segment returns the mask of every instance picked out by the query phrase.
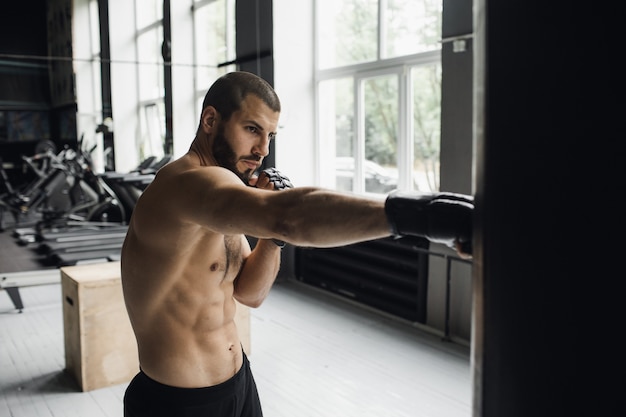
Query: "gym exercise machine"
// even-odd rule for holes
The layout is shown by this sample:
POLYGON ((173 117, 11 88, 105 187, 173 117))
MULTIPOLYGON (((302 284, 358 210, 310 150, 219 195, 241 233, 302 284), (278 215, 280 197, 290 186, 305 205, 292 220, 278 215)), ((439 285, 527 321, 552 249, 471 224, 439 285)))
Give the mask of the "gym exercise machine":
POLYGON ((24 305, 19 292, 19 288, 33 286, 57 284, 61 282, 59 269, 50 269, 46 270, 42 270, 7 273, 0 273, 0 288, 6 291, 14 306, 20 313, 24 310, 24 305))

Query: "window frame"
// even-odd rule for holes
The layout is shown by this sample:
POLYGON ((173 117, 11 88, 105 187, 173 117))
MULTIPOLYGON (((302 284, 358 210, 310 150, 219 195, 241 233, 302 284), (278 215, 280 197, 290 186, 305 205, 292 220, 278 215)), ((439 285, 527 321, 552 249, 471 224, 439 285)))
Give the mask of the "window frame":
POLYGON ((397 146, 398 190, 412 190, 415 186, 413 176, 414 149, 413 142, 413 90, 411 74, 412 68, 422 66, 437 64, 441 65, 441 44, 435 49, 408 55, 389 58, 383 58, 385 43, 385 21, 383 11, 386 6, 386 0, 378 0, 377 45, 377 60, 331 68, 320 69, 320 22, 324 21, 324 17, 320 15, 320 1, 314 0, 314 78, 315 122, 316 126, 315 139, 317 181, 323 186, 334 187, 324 175, 324 165, 327 160, 324 155, 335 154, 326 148, 331 145, 321 137, 321 91, 320 84, 327 81, 350 77, 354 80, 354 112, 353 125, 354 139, 355 173, 352 192, 366 194, 364 177, 365 147, 363 81, 373 77, 395 73, 398 77, 398 131, 397 146))
POLYGON ((168 118, 167 111, 165 104, 165 90, 167 81, 165 75, 166 63, 163 59, 161 49, 156 50, 158 59, 154 62, 142 62, 139 57, 139 39, 143 36, 156 31, 157 38, 163 43, 165 36, 165 26, 164 21, 165 17, 161 13, 161 17, 153 21, 148 22, 143 26, 139 27, 139 0, 134 0, 135 16, 135 27, 133 40, 136 46, 135 50, 136 56, 136 84, 138 101, 136 111, 139 133, 136 143, 139 162, 148 157, 154 156, 160 158, 165 155, 167 146, 166 139, 166 119, 168 118), (142 65, 160 65, 157 78, 160 78, 158 87, 162 89, 161 94, 147 97, 142 95, 141 81, 142 79, 142 65), (149 126, 151 122, 147 120, 146 116, 148 109, 156 106, 156 109, 163 109, 160 133, 160 142, 162 146, 158 154, 142 154, 147 149, 153 150, 152 144, 151 131, 149 126))
MULTIPOLYGON (((354 112, 355 116, 353 130, 355 134, 354 147, 354 155, 358 157, 355 161, 355 179, 353 187, 353 191, 357 193, 365 193, 363 165, 365 152, 365 140, 363 128, 363 118, 362 81, 377 76, 396 73, 399 78, 399 98, 398 109, 399 115, 397 160, 398 164, 398 188, 402 190, 410 190, 414 189, 413 170, 413 142, 412 138, 413 126, 413 115, 411 68, 436 64, 441 65, 441 49, 414 54, 335 68, 318 70, 316 58, 314 70, 316 122, 317 129, 316 136, 316 146, 318 181, 324 186, 329 186, 323 179, 322 173, 324 169, 324 140, 319 136, 320 110, 320 83, 336 79, 351 77, 354 81, 354 112)), ((317 21, 315 39, 317 46, 317 21)))
POLYGON ((228 23, 234 23, 235 4, 235 0, 193 0, 191 7, 193 31, 193 40, 192 40, 194 71, 194 103, 198 103, 197 109, 200 109, 205 95, 207 91, 207 85, 199 83, 198 68, 208 65, 199 63, 197 40, 196 38, 197 14, 198 10, 218 1, 224 1, 226 14, 226 43, 225 47, 228 55, 227 62, 221 63, 215 63, 215 71, 221 75, 236 70, 236 65, 228 62, 236 59, 236 41, 235 28, 228 23))

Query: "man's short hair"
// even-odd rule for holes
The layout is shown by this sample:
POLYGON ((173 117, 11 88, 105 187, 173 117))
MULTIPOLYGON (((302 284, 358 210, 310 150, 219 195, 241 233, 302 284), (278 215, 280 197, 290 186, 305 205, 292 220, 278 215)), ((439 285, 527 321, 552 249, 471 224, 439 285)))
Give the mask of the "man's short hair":
POLYGON ((216 80, 207 92, 202 105, 202 111, 208 106, 213 106, 220 114, 222 119, 226 121, 231 117, 233 113, 241 108, 241 104, 248 94, 253 94, 259 98, 271 109, 276 112, 280 112, 281 108, 280 101, 276 93, 270 84, 259 76, 248 72, 240 71, 227 73, 216 80))

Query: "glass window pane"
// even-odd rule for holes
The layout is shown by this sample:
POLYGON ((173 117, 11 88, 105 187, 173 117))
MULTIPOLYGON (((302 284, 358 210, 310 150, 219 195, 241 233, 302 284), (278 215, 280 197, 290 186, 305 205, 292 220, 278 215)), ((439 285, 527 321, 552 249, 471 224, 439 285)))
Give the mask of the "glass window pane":
POLYGON ((157 21, 162 19, 163 13, 163 4, 162 0, 136 0, 136 16, 137 28, 141 29, 157 21))
MULTIPOLYGON (((90 42, 91 55, 95 58, 100 57, 100 48, 99 17, 97 0, 89 0, 90 42)), ((92 78, 93 92, 93 108, 101 111, 102 106, 101 91, 101 65, 98 59, 94 59, 91 63, 91 69, 90 74, 92 78)))
POLYGON ((217 65, 234 59, 234 1, 218 0, 195 9, 195 29, 197 73, 198 85, 200 89, 207 87, 224 71, 218 70, 217 65))
POLYGON ((390 58, 418 53, 430 50, 440 49, 442 6, 442 0, 424 0, 420 1, 410 0, 387 0, 385 12, 385 26, 383 58, 390 58))
POLYGON ((318 39, 319 43, 318 54, 320 68, 328 68, 365 62, 374 61, 378 55, 377 29, 378 23, 378 2, 374 0, 320 0, 318 12, 320 17, 318 21, 318 39))
POLYGON ((138 144, 140 160, 144 160, 150 156, 154 156, 158 159, 162 158, 164 154, 165 128, 165 108, 163 100, 147 104, 141 107, 140 115, 141 133, 141 139, 138 144))
POLYGON ((138 68, 139 92, 139 97, 141 101, 149 100, 162 97, 164 94, 163 60, 161 54, 161 45, 163 37, 162 32, 162 27, 158 27, 157 29, 148 31, 140 35, 137 40, 138 56, 139 61, 138 68))
POLYGON ((427 66, 414 67, 411 72, 413 91, 413 130, 414 160, 413 173, 416 186, 421 191, 438 191, 440 180, 439 174, 441 125, 441 67, 439 63, 427 66))
POLYGON ((365 183, 364 191, 375 193, 386 193, 398 187, 398 164, 397 159, 399 120, 398 115, 399 95, 399 82, 397 74, 392 74, 364 80, 364 104, 365 160, 363 164, 363 176, 365 183))
POLYGON ((327 77, 332 76, 327 70, 319 73, 325 81, 320 82, 318 110, 320 115, 319 154, 322 161, 335 161, 335 170, 328 173, 322 168, 320 179, 323 186, 336 184, 336 189, 356 192, 386 193, 398 187, 436 191, 439 187, 440 106, 441 77, 440 58, 430 52, 440 49, 442 10, 442 0, 316 0, 316 30, 318 70, 349 66, 336 73, 347 81, 344 92, 327 77), (402 62, 398 59, 408 55, 412 61, 421 54, 420 67, 413 69, 414 63, 402 62), (341 116, 348 122, 349 135, 339 133, 341 116), (351 105, 340 111, 340 100, 349 100, 351 105), (400 103, 400 85, 408 87, 408 91, 402 91, 402 103, 400 103), (357 113, 362 126, 354 129, 357 113), (399 62, 391 68, 388 59, 395 59, 399 62), (373 77, 369 75, 375 71, 385 75, 373 77), (357 97, 362 97, 362 102, 352 102, 357 97), (398 155, 399 150, 406 153, 398 155))
POLYGON ((335 167, 324 167, 322 175, 334 172, 334 178, 330 178, 332 174, 323 182, 329 186, 343 191, 352 191, 354 180, 354 133, 353 129, 354 103, 353 78, 345 78, 321 82, 319 93, 320 130, 328 154, 321 161, 335 161, 335 167))
POLYGON ((227 3, 225 12, 226 14, 226 33, 225 31, 226 39, 226 60, 231 61, 236 59, 236 0, 226 0, 227 3))
POLYGON ((100 55, 100 35, 99 16, 97 0, 90 0, 88 4, 89 10, 90 34, 90 44, 91 50, 93 55, 100 55))

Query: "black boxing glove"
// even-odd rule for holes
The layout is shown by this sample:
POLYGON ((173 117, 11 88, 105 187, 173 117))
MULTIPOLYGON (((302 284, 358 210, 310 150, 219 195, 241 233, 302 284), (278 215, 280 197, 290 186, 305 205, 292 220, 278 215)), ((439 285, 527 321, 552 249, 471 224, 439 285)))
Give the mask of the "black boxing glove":
POLYGON ((393 233, 397 236, 409 235, 427 238, 430 242, 442 243, 454 249, 457 242, 460 244, 462 253, 472 254, 472 237, 473 197, 461 194, 451 193, 416 193, 393 191, 388 196, 385 203, 385 211, 393 233))
MULTIPOLYGON (((274 184, 275 190, 282 190, 288 188, 293 188, 293 185, 289 179, 279 171, 275 168, 269 168, 262 171, 268 177, 270 182, 274 184)), ((281 240, 275 239, 271 239, 277 246, 281 248, 285 247, 285 242, 281 240)))

